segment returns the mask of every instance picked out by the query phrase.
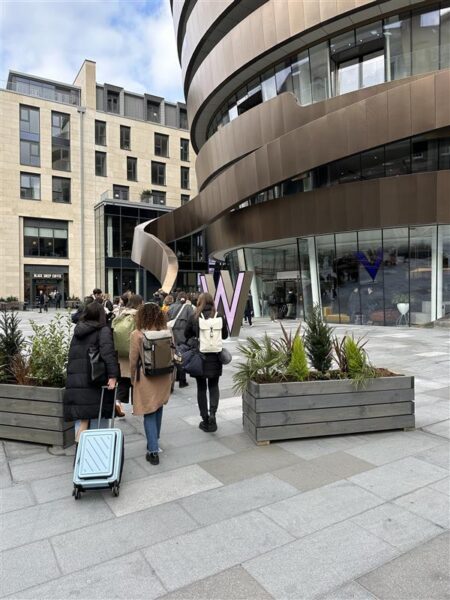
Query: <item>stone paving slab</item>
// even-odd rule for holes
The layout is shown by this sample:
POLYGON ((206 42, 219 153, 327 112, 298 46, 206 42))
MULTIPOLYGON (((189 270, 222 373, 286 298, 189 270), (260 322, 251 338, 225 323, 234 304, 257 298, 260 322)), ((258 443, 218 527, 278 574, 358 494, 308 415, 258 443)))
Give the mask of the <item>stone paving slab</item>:
POLYGON ((398 551, 379 538, 350 522, 343 522, 325 529, 312 535, 267 553, 243 564, 244 568, 266 589, 276 598, 297 600, 314 598, 385 563, 398 555, 398 551))
POLYGON ((15 595, 16 599, 41 600, 60 600, 64 598, 79 598, 83 600, 103 600, 115 598, 152 600, 164 594, 165 590, 149 565, 138 551, 67 576, 61 577, 46 584, 31 588, 15 595))
POLYGON ((277 444, 278 446, 306 460, 310 460, 321 456, 339 451, 346 451, 351 448, 365 443, 364 437, 360 435, 352 435, 348 436, 333 436, 325 438, 316 438, 297 440, 291 440, 277 444))
POLYGON ((27 484, 18 484, 3 489, 0 493, 0 514, 8 513, 8 512, 22 509, 34 505, 36 502, 30 488, 27 484))
POLYGON ((44 540, 36 543, 29 544, 0 553, 0 563, 2 576, 0 582, 0 597, 15 593, 21 590, 59 576, 60 572, 52 549, 48 540, 44 540))
POLYGON ((387 503, 356 516, 351 519, 352 522, 372 533, 403 552, 408 550, 431 538, 443 533, 442 527, 440 527, 391 503, 387 503))
POLYGON ((78 570, 86 568, 135 551, 139 549, 188 532, 198 527, 197 523, 179 506, 175 503, 170 503, 101 523, 82 528, 53 538, 52 543, 59 563, 64 574, 68 574, 78 570))
POLYGON ((246 478, 273 471, 279 468, 293 464, 298 461, 297 457, 279 447, 279 445, 272 445, 263 447, 254 447, 223 458, 219 458, 211 460, 205 460, 199 464, 212 475, 225 484, 233 483, 246 478))
POLYGON ((267 474, 259 476, 188 497, 180 500, 181 505, 199 524, 208 525, 266 505, 274 503, 298 493, 296 488, 279 480, 271 474, 267 474))
POLYGON ((240 600, 271 600, 273 597, 246 571, 241 567, 237 566, 229 569, 205 579, 199 581, 169 594, 162 596, 160 600, 223 600, 227 599, 240 600))
POLYGON ((450 563, 449 549, 450 545, 450 538, 448 534, 443 534, 367 574, 358 580, 363 586, 374 593, 381 600, 398 600, 413 599, 442 600, 449 597, 450 580, 448 567, 450 563))
POLYGON ((420 431, 413 431, 409 432, 400 432, 392 433, 390 437, 385 438, 381 440, 376 440, 354 448, 349 449, 347 452, 352 455, 378 466, 395 461, 439 445, 443 442, 434 436, 428 435, 420 431))
POLYGON ((104 497, 115 516, 121 516, 145 509, 221 486, 221 482, 216 479, 196 464, 164 473, 158 474, 131 482, 122 489, 119 497, 115 498, 109 492, 104 492, 104 497))
POLYGON ((360 486, 387 500, 397 497, 444 478, 448 472, 439 467, 414 458, 409 457, 397 461, 351 477, 349 480, 360 486))
POLYGON ((324 595, 320 597, 320 600, 376 600, 376 597, 358 583, 354 581, 338 589, 324 595))
POLYGON ((320 469, 325 469, 339 477, 341 479, 349 477, 358 473, 364 472, 374 468, 374 464, 365 460, 362 460, 354 456, 350 453, 342 451, 332 453, 310 460, 309 463, 312 467, 320 469))
POLYGON ((429 487, 427 487, 397 499, 395 503, 411 512, 437 524, 444 528, 450 529, 450 501, 449 496, 429 487))
POLYGON ((423 429, 428 432, 438 436, 442 436, 444 438, 450 439, 450 420, 446 420, 441 422, 430 425, 423 429))
POLYGON ((414 455, 415 458, 422 460, 443 468, 448 471, 450 466, 450 449, 448 444, 444 443, 414 455))
POLYGON ((6 517, 2 517, 2 523, 0 541, 0 550, 8 549, 42 539, 49 538, 56 535, 91 524, 112 519, 114 515, 100 496, 96 495, 95 499, 88 506, 79 502, 75 502, 72 498, 55 501, 26 508, 8 513, 6 517))
POLYGON ((281 501, 261 509, 261 511, 296 537, 302 537, 324 528, 381 504, 382 500, 369 492, 347 481, 340 481, 281 501))
POLYGON ((192 583, 197 580, 202 579, 287 543, 294 539, 289 534, 259 512, 255 511, 218 523, 150 547, 144 550, 144 555, 156 572, 169 592, 192 583), (214 540, 214 550, 212 551, 211 544, 214 540))
POLYGON ((15 482, 19 482, 46 479, 45 478, 66 473, 73 472, 73 457, 56 456, 54 457, 49 457, 43 460, 28 462, 23 462, 19 459, 19 465, 14 460, 10 462, 10 465, 13 478, 15 482))
POLYGON ((10 469, 8 463, 4 462, 6 463, 0 463, 0 489, 6 488, 11 486, 12 484, 12 479, 10 469))
POLYGON ((438 491, 444 494, 449 495, 450 495, 450 478, 446 477, 448 478, 441 480, 438 482, 429 486, 430 488, 438 491))

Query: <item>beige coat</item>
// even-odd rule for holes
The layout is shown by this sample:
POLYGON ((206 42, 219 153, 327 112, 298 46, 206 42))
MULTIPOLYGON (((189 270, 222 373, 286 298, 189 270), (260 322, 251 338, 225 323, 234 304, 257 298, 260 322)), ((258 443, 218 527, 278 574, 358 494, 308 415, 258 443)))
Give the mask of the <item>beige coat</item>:
POLYGON ((138 364, 140 356, 143 335, 140 331, 136 330, 132 332, 130 339, 130 371, 133 388, 133 415, 143 415, 154 412, 169 400, 173 378, 172 374, 168 374, 152 377, 147 377, 140 373, 139 380, 137 377, 138 364))
MULTIPOLYGON (((118 359, 120 367, 120 376, 124 378, 130 378, 130 365, 128 357, 119 356, 118 359)), ((125 307, 119 312, 117 316, 128 315, 133 315, 133 316, 137 313, 137 309, 129 309, 125 307)), ((112 322, 112 329, 114 329, 114 319, 112 322)))

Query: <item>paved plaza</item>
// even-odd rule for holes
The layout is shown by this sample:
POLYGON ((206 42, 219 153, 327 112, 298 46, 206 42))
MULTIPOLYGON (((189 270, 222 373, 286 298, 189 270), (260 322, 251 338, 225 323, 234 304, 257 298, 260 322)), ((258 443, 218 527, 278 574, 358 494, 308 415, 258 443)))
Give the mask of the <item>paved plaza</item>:
MULTIPOLYGON (((382 599, 421 600, 450 598, 449 571, 449 464, 450 332, 445 329, 335 326, 336 333, 367 334, 368 348, 373 364, 416 377, 416 430, 297 440, 257 447, 242 430, 241 399, 232 392, 233 364, 224 368, 217 432, 209 435, 198 429, 199 420, 193 380, 185 390, 176 389, 164 412, 161 440, 162 453, 159 467, 145 461, 145 441, 141 417, 133 417, 128 406, 126 418, 115 421, 125 434, 125 464, 120 497, 114 499, 110 493, 90 492, 77 502, 71 497, 73 449, 63 451, 25 443, 0 442, 1 515, 0 519, 1 597, 39 599, 110 599, 280 599, 365 600, 382 599)), ((278 335, 280 326, 259 318, 253 327, 242 328, 240 341, 249 336, 278 335)), ((236 362, 239 358, 236 340, 226 342, 236 362)), ((50 315, 33 314, 37 321, 47 321, 50 315)), ((24 320, 24 332, 31 331, 24 320)))

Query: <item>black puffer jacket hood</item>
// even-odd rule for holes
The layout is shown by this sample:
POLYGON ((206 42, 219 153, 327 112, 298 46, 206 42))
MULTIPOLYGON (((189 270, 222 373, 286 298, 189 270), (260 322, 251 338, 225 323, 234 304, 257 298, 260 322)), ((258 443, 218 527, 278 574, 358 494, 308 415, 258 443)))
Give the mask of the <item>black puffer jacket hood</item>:
POLYGON ((74 336, 81 339, 89 335, 95 331, 100 330, 102 326, 100 323, 93 321, 82 321, 77 324, 74 331, 74 336))

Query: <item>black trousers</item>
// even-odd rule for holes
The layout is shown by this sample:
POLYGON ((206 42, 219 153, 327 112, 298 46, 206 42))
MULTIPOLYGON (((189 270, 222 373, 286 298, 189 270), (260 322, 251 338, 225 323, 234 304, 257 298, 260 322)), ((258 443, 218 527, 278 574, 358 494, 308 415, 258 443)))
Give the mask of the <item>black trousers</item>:
POLYGON ((132 391, 131 379, 128 377, 119 377, 117 387, 117 400, 122 403, 129 403, 129 397, 130 387, 132 391))
POLYGON ((182 366, 180 365, 176 365, 176 381, 178 381, 180 383, 185 383, 187 382, 186 373, 182 366))
POLYGON ((208 420, 208 414, 214 416, 217 410, 219 402, 219 377, 210 378, 200 377, 196 377, 197 387, 197 398, 200 414, 203 420, 208 420), (209 391, 209 414, 208 409, 207 388, 209 391))

